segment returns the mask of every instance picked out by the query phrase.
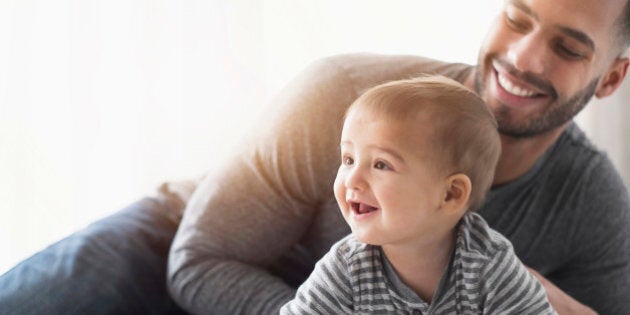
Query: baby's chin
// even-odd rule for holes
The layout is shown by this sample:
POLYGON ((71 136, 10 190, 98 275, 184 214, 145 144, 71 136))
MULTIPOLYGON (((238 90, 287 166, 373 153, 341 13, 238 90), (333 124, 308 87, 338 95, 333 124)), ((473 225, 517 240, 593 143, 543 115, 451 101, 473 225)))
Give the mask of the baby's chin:
POLYGON ((380 246, 381 244, 378 239, 374 234, 373 232, 363 231, 355 231, 355 229, 352 229, 352 233, 353 235, 359 242, 367 244, 376 246, 380 246))

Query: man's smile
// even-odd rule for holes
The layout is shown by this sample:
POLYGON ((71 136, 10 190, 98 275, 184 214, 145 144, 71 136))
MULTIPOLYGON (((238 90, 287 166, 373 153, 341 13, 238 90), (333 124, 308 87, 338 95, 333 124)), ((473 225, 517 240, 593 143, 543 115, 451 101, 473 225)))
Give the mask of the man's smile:
POLYGON ((556 93, 551 84, 542 79, 526 73, 521 73, 508 63, 497 59, 492 62, 490 82, 490 86, 496 99, 507 106, 521 108, 537 104, 546 103, 556 98, 556 93))
POLYGON ((537 94, 535 91, 530 90, 523 87, 518 86, 510 81, 509 79, 499 73, 497 73, 497 80, 500 86, 507 91, 507 92, 516 96, 527 97, 531 97, 537 94))

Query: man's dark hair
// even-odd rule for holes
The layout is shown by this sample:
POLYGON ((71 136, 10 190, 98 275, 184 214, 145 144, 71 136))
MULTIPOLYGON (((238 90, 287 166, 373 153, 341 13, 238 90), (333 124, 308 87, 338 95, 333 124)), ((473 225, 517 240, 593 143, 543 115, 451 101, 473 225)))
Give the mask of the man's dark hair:
POLYGON ((624 50, 630 47, 630 0, 628 0, 625 5, 622 11, 623 11, 621 15, 618 20, 618 34, 620 38, 621 42, 621 49, 624 50))

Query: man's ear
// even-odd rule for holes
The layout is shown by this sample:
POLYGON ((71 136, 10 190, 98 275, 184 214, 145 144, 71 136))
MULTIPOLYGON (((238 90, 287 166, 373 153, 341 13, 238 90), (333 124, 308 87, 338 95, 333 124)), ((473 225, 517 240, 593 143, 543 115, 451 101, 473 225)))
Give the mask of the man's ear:
POLYGON ((456 214, 460 214, 462 210, 466 211, 471 192, 472 187, 470 179, 468 176, 462 173, 458 173, 450 176, 447 179, 447 187, 443 202, 443 206, 442 208, 445 213, 449 215, 456 214))
POLYGON ((602 98, 606 97, 610 95, 620 86, 624 79, 630 62, 630 57, 623 57, 621 58, 617 58, 611 65, 606 73, 601 78, 596 90, 595 94, 597 98, 602 98))

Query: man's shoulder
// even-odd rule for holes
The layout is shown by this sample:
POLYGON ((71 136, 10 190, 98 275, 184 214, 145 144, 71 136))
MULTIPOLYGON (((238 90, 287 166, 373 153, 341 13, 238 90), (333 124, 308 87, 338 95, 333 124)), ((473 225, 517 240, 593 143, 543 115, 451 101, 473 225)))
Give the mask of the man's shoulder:
POLYGON ((550 202, 554 204, 554 209, 558 209, 557 199, 561 197, 565 200, 578 196, 583 196, 587 198, 594 198, 598 196, 591 196, 592 191, 598 191, 603 182, 608 186, 614 187, 616 191, 623 191, 625 188, 618 173, 606 153, 593 144, 577 124, 571 123, 558 139, 525 175, 511 183, 499 187, 491 192, 489 200, 500 196, 504 198, 519 199, 527 198, 526 205, 534 205, 541 209, 549 208, 551 205, 543 205, 539 202, 550 202))
POLYGON ((469 68, 472 66, 461 63, 454 63, 442 61, 422 56, 414 55, 363 53, 347 53, 328 56, 317 60, 315 63, 336 65, 348 70, 369 70, 379 73, 385 73, 389 72, 394 73, 398 72, 414 74, 417 70, 419 75, 425 71, 429 72, 444 73, 442 72, 450 73, 449 70, 457 68, 460 69, 469 68))
POLYGON ((572 123, 565 131, 554 147, 552 148, 548 158, 549 160, 545 167, 547 175, 542 177, 548 185, 555 186, 559 186, 563 183, 570 181, 575 189, 578 189, 580 193, 585 193, 592 190, 599 191, 602 185, 623 193, 626 189, 620 176, 607 154, 596 146, 590 140, 577 124, 572 123))
POLYGON ((582 130, 577 123, 571 122, 557 142, 557 146, 561 151, 566 152, 570 155, 573 156, 575 152, 580 152, 582 157, 585 153, 589 159, 598 158, 602 158, 606 156, 605 152, 599 149, 588 137, 582 130))
POLYGON ((472 68, 469 64, 457 63, 451 63, 414 55, 400 55, 365 53, 349 53, 330 56, 316 60, 309 67, 311 75, 319 76, 332 77, 336 80, 345 81, 351 81, 359 93, 373 86, 389 81, 409 78, 425 74, 438 74, 450 77, 461 82, 466 79, 472 68))

